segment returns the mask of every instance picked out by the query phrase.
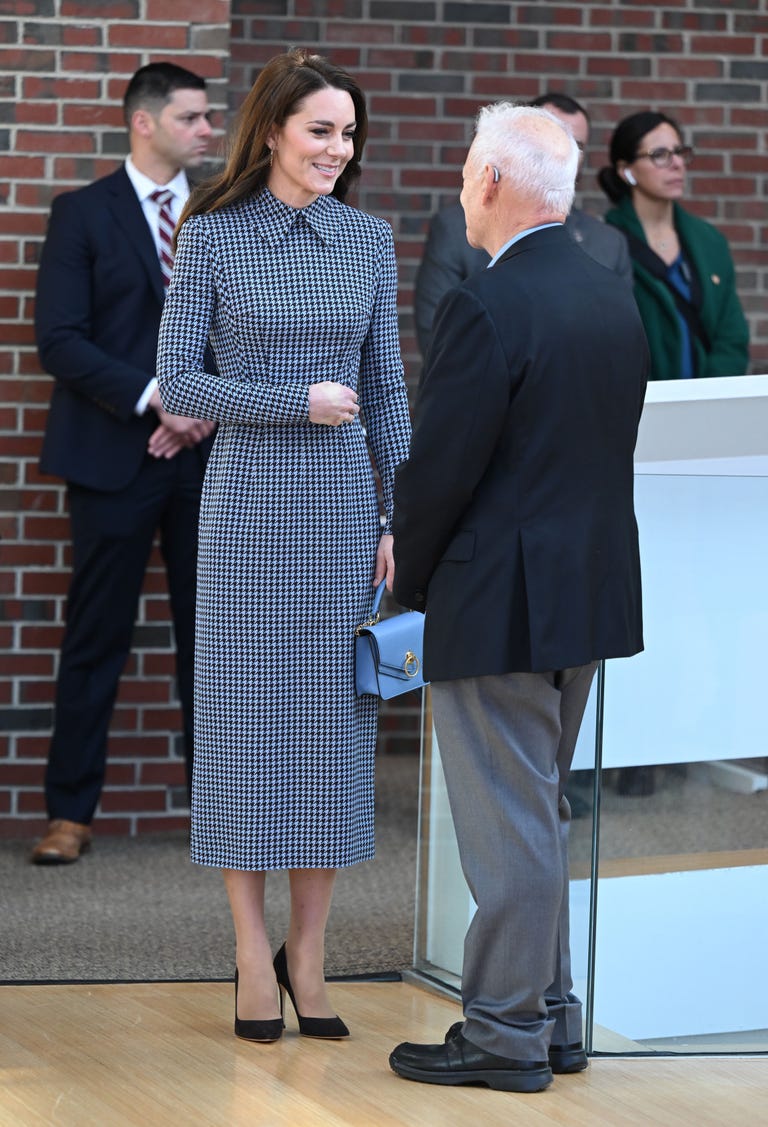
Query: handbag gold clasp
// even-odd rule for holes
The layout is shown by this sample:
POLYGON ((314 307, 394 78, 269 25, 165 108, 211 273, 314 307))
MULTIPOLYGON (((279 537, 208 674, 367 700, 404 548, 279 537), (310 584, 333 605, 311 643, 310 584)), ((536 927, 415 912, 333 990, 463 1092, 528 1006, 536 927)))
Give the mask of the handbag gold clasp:
POLYGON ((420 667, 420 662, 418 657, 411 651, 407 651, 405 657, 403 668, 406 675, 410 678, 416 677, 418 675, 420 667))
POLYGON ((356 627, 354 632, 355 636, 359 636, 365 629, 376 626, 380 620, 380 615, 378 611, 356 627))

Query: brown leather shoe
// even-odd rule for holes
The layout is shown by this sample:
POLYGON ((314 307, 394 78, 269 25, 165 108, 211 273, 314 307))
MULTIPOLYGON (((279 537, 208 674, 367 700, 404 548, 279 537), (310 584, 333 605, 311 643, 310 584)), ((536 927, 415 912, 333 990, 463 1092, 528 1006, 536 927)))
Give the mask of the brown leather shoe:
POLYGON ((33 849, 31 859, 33 863, 50 865, 72 863, 78 860, 81 853, 89 849, 92 836, 90 826, 62 819, 55 819, 50 822, 46 835, 33 849))

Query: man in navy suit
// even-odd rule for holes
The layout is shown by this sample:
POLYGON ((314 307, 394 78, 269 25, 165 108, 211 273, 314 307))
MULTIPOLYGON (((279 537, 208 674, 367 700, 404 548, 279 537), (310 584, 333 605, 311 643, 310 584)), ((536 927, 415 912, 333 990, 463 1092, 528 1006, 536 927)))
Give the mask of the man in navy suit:
POLYGON ((40 363, 55 379, 40 464, 42 472, 65 478, 71 523, 72 571, 57 682, 55 720, 45 779, 49 829, 31 856, 36 864, 75 862, 91 842, 91 823, 104 781, 109 726, 120 677, 128 656, 146 567, 156 533, 166 567, 176 645, 178 688, 182 708, 187 772, 191 773, 195 576, 199 499, 213 424, 171 415, 163 411, 154 376, 158 332, 165 291, 160 254, 167 251, 156 192, 167 189, 165 230, 176 221, 190 192, 185 170, 202 165, 212 133, 204 78, 171 63, 153 63, 136 71, 123 97, 131 154, 115 173, 54 200, 38 274, 35 324, 40 363))
POLYGON ((419 389, 409 458, 396 472, 394 512, 394 596, 404 606, 425 611, 424 673, 431 681, 433 715, 463 870, 477 908, 465 939, 462 985, 464 1016, 438 1045, 400 1044, 389 1057, 392 1069, 408 1079, 440 1084, 480 1084, 503 1090, 535 1092, 551 1083, 552 1075, 586 1068, 580 1002, 572 992, 568 928, 568 834, 571 812, 564 791, 590 685, 599 659, 632 655, 642 648, 640 565, 633 502, 633 455, 649 365, 646 339, 631 289, 574 244, 564 225, 572 200, 578 151, 573 136, 544 109, 501 104, 484 109, 464 169, 462 199, 469 242, 488 251, 491 266, 447 294, 437 311, 433 341, 419 389))

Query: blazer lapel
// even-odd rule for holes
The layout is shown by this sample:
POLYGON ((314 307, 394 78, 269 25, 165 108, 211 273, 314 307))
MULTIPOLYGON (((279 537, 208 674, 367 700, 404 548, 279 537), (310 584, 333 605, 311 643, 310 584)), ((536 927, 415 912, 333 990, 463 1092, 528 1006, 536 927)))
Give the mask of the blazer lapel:
POLYGON ((107 185, 110 198, 110 206, 116 225, 124 232, 126 253, 133 253, 138 256, 145 268, 160 305, 164 302, 164 288, 158 255, 151 232, 142 208, 132 184, 124 168, 120 168, 110 177, 107 185))

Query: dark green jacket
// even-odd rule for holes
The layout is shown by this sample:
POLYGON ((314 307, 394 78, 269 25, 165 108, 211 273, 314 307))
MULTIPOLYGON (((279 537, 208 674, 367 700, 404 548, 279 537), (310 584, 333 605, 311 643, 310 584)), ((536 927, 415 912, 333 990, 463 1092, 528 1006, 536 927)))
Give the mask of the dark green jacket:
MULTIPOLYGON (((749 329, 736 292, 734 267, 726 239, 715 227, 674 204, 674 222, 682 247, 699 280, 701 293, 699 316, 711 344, 709 353, 693 333, 694 369, 699 378, 747 374, 749 361, 749 329)), ((634 292, 648 340, 651 356, 651 380, 680 379, 680 360, 683 344, 683 335, 675 303, 666 285, 633 259, 634 292)), ((645 241, 642 226, 628 196, 605 215, 606 222, 645 241)))

